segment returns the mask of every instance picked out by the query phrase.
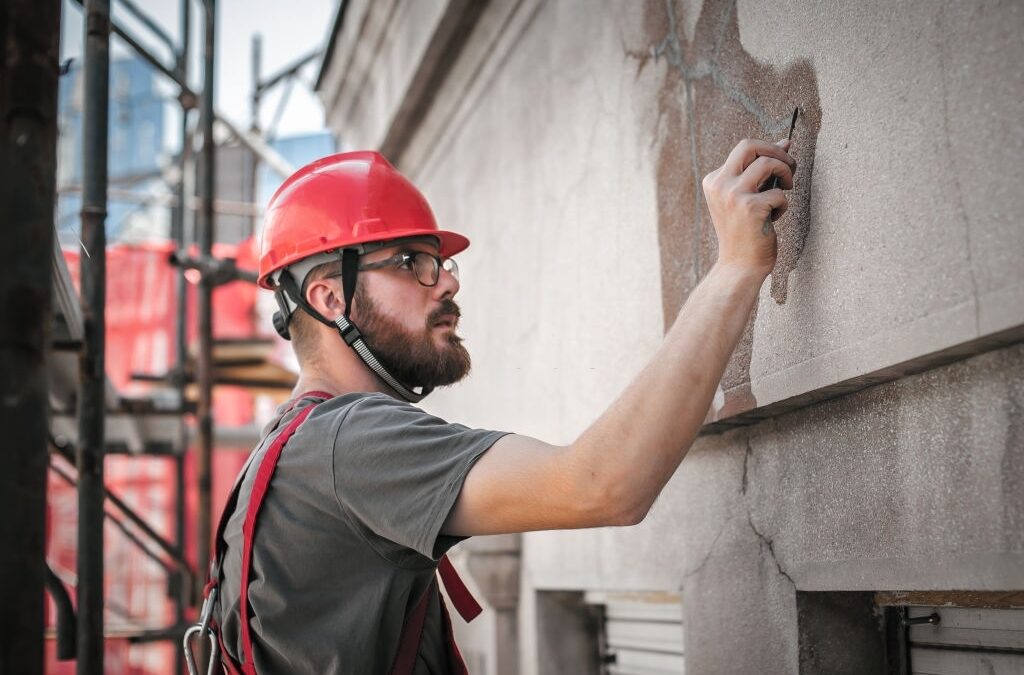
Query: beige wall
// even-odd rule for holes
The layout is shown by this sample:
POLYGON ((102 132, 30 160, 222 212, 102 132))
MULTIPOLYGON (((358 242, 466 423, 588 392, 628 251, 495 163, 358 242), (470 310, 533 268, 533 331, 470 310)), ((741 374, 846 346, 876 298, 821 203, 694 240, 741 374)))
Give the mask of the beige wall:
POLYGON ((1018 225, 1024 194, 1017 185, 1024 142, 1024 77, 1021 70, 1024 9, 1015 2, 679 2, 491 1, 466 29, 465 3, 423 2, 435 18, 418 24, 431 41, 369 39, 374 35, 404 35, 415 16, 397 1, 352 5, 324 71, 322 90, 330 122, 346 146, 384 146, 430 199, 440 224, 468 234, 474 246, 461 257, 463 332, 475 362, 467 382, 432 395, 424 407, 450 419, 569 443, 598 415, 653 354, 680 304, 714 260, 714 240, 697 185, 741 136, 783 136, 793 104, 805 112, 795 138, 800 167, 793 211, 780 225, 780 267, 763 289, 757 313, 724 382, 712 419, 765 422, 700 439, 644 524, 630 529, 525 534, 518 582, 520 671, 538 672, 533 594, 539 589, 683 590, 688 672, 795 672, 798 668, 796 590, 1024 589, 1024 389, 1024 353, 1017 343, 1024 334, 1024 229, 1018 225), (360 68, 372 97, 344 84, 360 68), (431 86, 417 86, 405 76, 413 70, 431 86))

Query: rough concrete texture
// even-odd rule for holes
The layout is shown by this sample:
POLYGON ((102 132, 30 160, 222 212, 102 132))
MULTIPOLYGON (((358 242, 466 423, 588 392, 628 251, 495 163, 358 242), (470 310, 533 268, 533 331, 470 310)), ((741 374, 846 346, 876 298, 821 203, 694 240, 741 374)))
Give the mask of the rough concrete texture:
MULTIPOLYGON (((690 0, 667 3, 516 0, 487 6, 401 154, 401 166, 426 192, 442 225, 468 234, 474 245, 461 257, 463 327, 475 371, 464 384, 432 394, 425 407, 450 419, 569 443, 598 416, 655 351, 669 320, 714 259, 712 230, 698 188, 699 176, 717 166, 740 135, 782 137, 793 104, 805 112, 794 137, 800 167, 792 211, 778 223, 781 256, 711 418, 718 419, 796 399, 805 407, 746 427, 701 437, 644 522, 633 528, 523 535, 519 633, 521 673, 538 673, 544 606, 540 593, 567 590, 682 590, 688 673, 795 673, 800 669, 796 591, 1024 589, 1024 345, 971 355, 1024 337, 1024 229, 1016 222, 1024 207, 1019 182, 1024 120, 1024 6, 1012 1, 907 3, 690 0)), ((364 110, 339 130, 344 139, 394 134, 364 110)), ((354 105, 384 113, 402 106, 376 97, 354 105)))
POLYGON ((692 572, 683 582, 689 672, 750 672, 768 644, 778 647, 777 658, 763 672, 797 672, 795 590, 976 589, 1024 588, 1024 346, 1019 345, 862 392, 698 442, 662 500, 683 502, 677 531, 686 535, 683 556, 692 572), (754 638, 724 647, 720 632, 736 621, 753 621, 754 638), (724 659, 747 664, 744 668, 720 669, 724 659))

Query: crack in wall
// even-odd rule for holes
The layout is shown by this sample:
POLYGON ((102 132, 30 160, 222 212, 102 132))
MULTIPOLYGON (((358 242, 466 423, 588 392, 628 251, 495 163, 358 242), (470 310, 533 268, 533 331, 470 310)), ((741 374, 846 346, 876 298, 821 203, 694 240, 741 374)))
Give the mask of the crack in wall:
POLYGON ((710 545, 698 564, 693 568, 684 572, 684 585, 686 580, 702 571, 712 557, 716 548, 718 542, 723 535, 726 528, 725 523, 719 529, 712 541, 710 545))
POLYGON ((748 484, 748 466, 752 451, 752 447, 749 433, 746 438, 745 451, 743 463, 741 483, 741 494, 746 495, 748 484))
POLYGON ((777 557, 774 547, 773 539, 768 537, 760 532, 755 526, 750 512, 748 510, 747 517, 747 521, 751 530, 759 540, 760 545, 767 550, 771 560, 774 564, 779 574, 787 579, 795 589, 796 585, 793 579, 783 568, 777 557))
MULTIPOLYGON (((974 305, 975 332, 981 335, 979 287, 973 265, 971 246, 971 224, 970 215, 965 205, 959 171, 953 170, 954 211, 963 226, 966 263, 974 305)), ((949 97, 949 86, 947 80, 949 70, 947 62, 947 33, 942 30, 945 26, 945 7, 940 4, 938 20, 941 37, 938 46, 938 65, 942 83, 942 107, 943 143, 947 156, 947 166, 955 166, 957 156, 954 153, 951 143, 952 134, 950 128, 949 97)))

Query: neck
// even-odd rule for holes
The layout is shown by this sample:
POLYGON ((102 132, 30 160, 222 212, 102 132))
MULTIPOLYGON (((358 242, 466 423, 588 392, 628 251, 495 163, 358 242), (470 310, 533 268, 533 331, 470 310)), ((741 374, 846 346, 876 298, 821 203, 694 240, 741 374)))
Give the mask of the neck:
POLYGON ((395 396, 394 392, 371 371, 348 346, 341 343, 341 349, 336 349, 311 363, 301 364, 299 377, 292 395, 297 395, 311 391, 322 391, 336 396, 348 393, 363 392, 380 392, 395 396))

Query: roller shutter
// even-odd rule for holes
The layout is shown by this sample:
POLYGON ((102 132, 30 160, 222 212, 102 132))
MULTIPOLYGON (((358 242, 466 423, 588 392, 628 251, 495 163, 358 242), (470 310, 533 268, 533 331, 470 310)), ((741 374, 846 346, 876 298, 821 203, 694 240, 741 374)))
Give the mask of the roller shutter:
POLYGON ((684 672, 682 610, 679 595, 674 593, 622 593, 588 592, 585 598, 587 603, 601 606, 603 610, 602 647, 605 672, 609 675, 678 675, 684 672))
POLYGON ((908 637, 910 656, 910 673, 918 675, 1024 675, 1024 609, 995 609, 931 606, 912 606, 907 608, 909 623, 908 637), (914 623, 933 615, 938 617, 937 623, 914 623))

